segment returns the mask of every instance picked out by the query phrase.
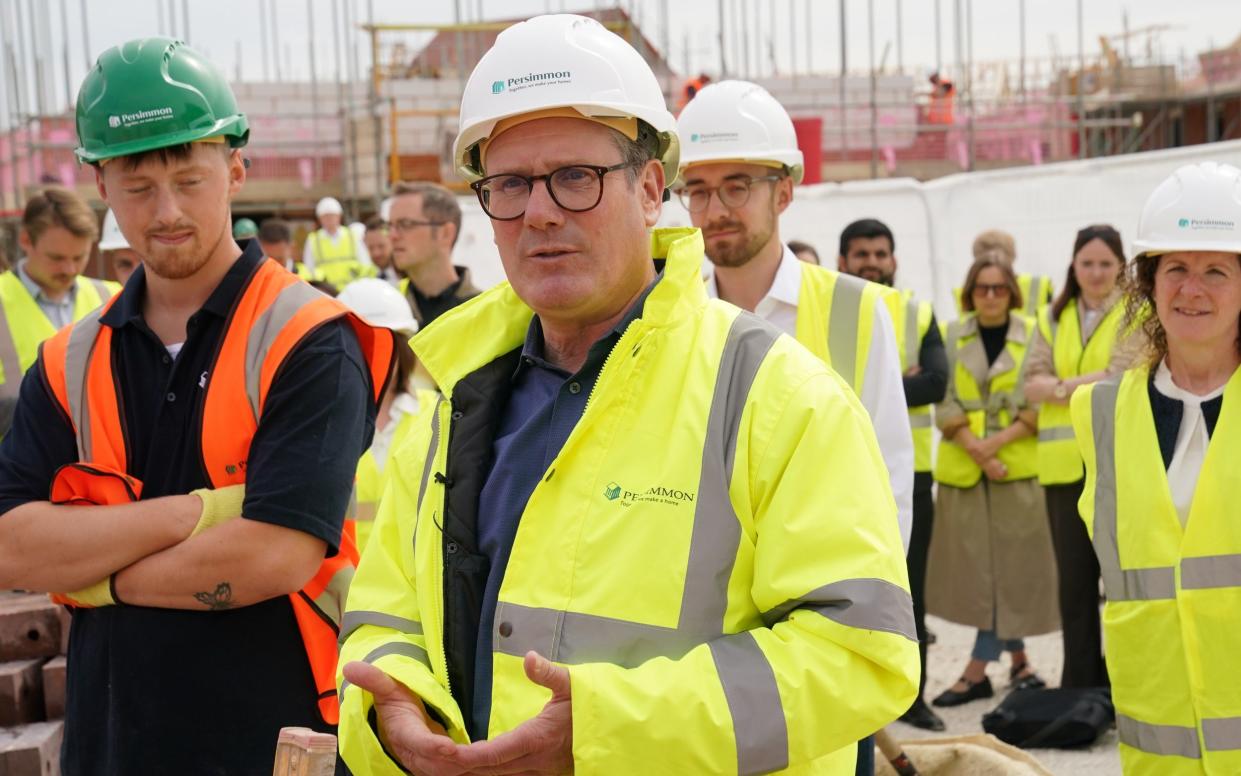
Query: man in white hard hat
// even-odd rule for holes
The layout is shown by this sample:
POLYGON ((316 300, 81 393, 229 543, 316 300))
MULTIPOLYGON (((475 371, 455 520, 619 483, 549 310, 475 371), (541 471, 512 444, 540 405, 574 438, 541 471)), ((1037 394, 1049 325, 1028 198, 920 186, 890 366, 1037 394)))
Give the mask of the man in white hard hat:
POLYGON ((902 713, 916 690, 917 650, 895 507, 866 413, 843 381, 778 329, 730 305, 707 299, 701 279, 702 243, 697 229, 654 230, 666 186, 677 169, 679 140, 657 80, 636 50, 591 18, 551 14, 502 31, 466 83, 454 158, 491 220, 508 281, 456 309, 414 337, 414 350, 446 396, 394 458, 392 477, 351 593, 342 631, 341 753, 353 774, 570 773, 852 773, 858 739, 902 713))
POLYGON ((109 209, 104 216, 102 233, 98 248, 106 266, 117 282, 123 286, 141 261, 141 257, 130 246, 120 229, 114 214, 109 209))
POLYGON ((913 449, 910 425, 906 414, 899 355, 891 318, 882 300, 887 288, 800 261, 780 239, 779 216, 791 204, 795 185, 802 181, 803 161, 791 120, 783 107, 760 85, 732 80, 708 85, 686 107, 678 119, 678 132, 683 139, 678 195, 696 227, 702 229, 706 244, 708 293, 755 313, 794 337, 835 369, 858 394, 874 425, 896 499, 903 542, 907 548, 912 520, 913 449))
POLYGON ((376 273, 363 241, 354 234, 353 230, 342 226, 343 209, 339 201, 331 197, 323 197, 316 206, 315 215, 321 227, 308 235, 304 245, 302 263, 310 273, 339 288, 358 278, 372 276, 376 273))

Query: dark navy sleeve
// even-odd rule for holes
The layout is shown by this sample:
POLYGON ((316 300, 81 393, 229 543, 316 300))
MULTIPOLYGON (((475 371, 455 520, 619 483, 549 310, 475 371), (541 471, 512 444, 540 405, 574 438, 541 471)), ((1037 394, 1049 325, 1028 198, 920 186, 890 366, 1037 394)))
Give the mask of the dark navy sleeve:
POLYGON ((76 440, 68 419, 54 398, 44 378, 40 359, 27 372, 22 381, 11 427, 0 443, 0 516, 25 503, 48 500, 53 475, 61 466, 78 460, 76 440))
POLYGON ((266 398, 260 424, 251 444, 246 471, 247 491, 242 513, 247 518, 299 530, 326 541, 331 555, 336 552, 360 457, 371 444, 376 413, 367 365, 360 345, 350 326, 343 319, 327 324, 309 335, 292 353, 281 368, 266 398))

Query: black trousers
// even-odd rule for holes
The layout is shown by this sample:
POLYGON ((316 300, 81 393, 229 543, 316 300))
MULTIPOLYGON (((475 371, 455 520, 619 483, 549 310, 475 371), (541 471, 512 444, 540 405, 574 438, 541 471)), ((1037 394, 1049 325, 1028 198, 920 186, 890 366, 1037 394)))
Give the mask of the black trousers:
POLYGON ((1063 629, 1064 666, 1060 685, 1067 688, 1102 687, 1110 685, 1103 656, 1099 602, 1099 565, 1085 525, 1079 514, 1078 501, 1084 488, 1084 479, 1071 484, 1045 486, 1045 497, 1059 576, 1059 606, 1063 629))
POLYGON ((909 550, 907 556, 907 567, 920 654, 920 665, 919 698, 921 698, 925 687, 927 675, 927 634, 925 620, 925 587, 928 555, 932 534, 934 517, 933 478, 930 472, 916 472, 914 480, 912 526, 909 550))

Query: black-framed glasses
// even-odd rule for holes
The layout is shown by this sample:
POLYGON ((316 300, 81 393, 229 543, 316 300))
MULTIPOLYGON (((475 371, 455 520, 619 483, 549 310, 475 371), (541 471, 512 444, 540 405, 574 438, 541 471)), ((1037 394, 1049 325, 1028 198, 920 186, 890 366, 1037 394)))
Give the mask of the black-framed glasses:
POLYGON ((612 166, 572 165, 559 168, 543 175, 527 176, 509 173, 490 175, 470 184, 476 193, 481 206, 491 219, 504 221, 515 220, 525 214, 535 181, 543 180, 552 199, 560 208, 572 212, 584 212, 594 209, 602 200, 604 176, 610 172, 633 167, 631 162, 623 162, 612 166))
POLYGON ((754 183, 766 181, 778 181, 784 176, 774 174, 763 176, 730 177, 719 186, 692 185, 681 188, 676 194, 684 207, 691 213, 704 212, 709 206, 712 195, 716 194, 723 205, 729 209, 743 208, 748 201, 754 183))
POLYGON ((973 290, 973 293, 983 297, 990 297, 1003 298, 1011 295, 1011 287, 1006 283, 994 284, 976 283, 973 290))
POLYGON ((411 219, 394 219, 387 223, 387 227, 390 231, 397 232, 407 232, 423 226, 437 227, 445 224, 445 221, 426 221, 411 219))

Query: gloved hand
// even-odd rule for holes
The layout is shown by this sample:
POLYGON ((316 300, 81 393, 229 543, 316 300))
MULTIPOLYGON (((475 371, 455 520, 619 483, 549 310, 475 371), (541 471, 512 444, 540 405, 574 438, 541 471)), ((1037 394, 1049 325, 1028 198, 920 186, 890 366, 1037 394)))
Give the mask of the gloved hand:
POLYGON ((102 607, 116 604, 111 588, 111 577, 102 580, 82 590, 64 594, 59 594, 53 597, 54 601, 78 607, 102 607))
POLYGON ((190 495, 196 495, 201 499, 203 507, 201 516, 190 536, 195 536, 213 527, 227 522, 240 516, 245 496, 245 484, 239 484, 216 489, 200 489, 192 491, 190 495))

